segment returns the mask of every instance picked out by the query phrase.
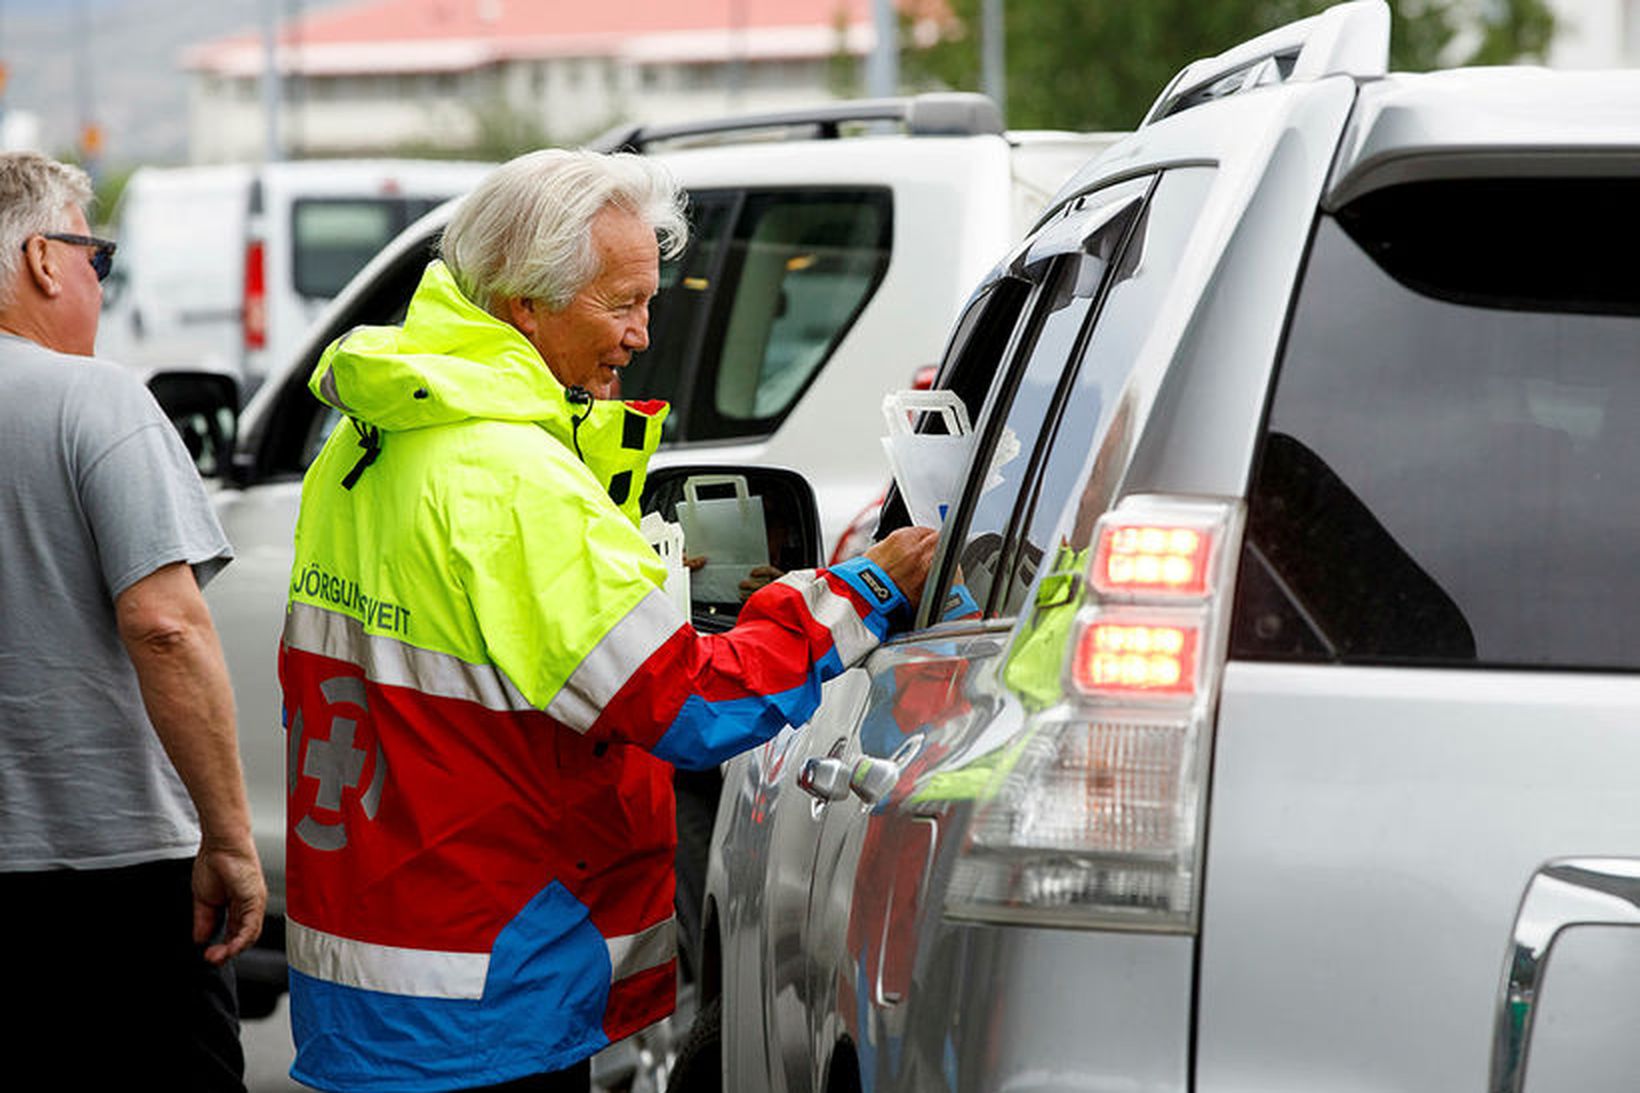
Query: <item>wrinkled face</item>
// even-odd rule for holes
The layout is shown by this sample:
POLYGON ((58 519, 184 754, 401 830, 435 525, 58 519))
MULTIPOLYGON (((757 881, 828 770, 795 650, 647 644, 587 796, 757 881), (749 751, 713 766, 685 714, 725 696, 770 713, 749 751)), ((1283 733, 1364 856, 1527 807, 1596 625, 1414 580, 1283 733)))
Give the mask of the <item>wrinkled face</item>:
POLYGON ((515 313, 515 323, 536 348, 556 378, 567 387, 580 385, 597 398, 617 398, 620 394, 620 373, 634 353, 648 347, 648 305, 658 288, 659 266, 656 234, 640 217, 618 207, 608 206, 592 220, 591 237, 599 261, 596 276, 561 311, 551 311, 539 300, 520 304, 526 314, 515 313))

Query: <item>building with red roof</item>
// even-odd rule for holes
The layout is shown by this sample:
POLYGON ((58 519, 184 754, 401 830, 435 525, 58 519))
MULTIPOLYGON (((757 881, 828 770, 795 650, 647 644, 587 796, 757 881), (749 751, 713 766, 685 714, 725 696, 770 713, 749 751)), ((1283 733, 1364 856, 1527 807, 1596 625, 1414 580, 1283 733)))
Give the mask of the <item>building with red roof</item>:
MULTIPOLYGON (((307 13, 281 27, 275 58, 282 81, 281 139, 289 154, 330 155, 481 149, 487 132, 534 132, 545 141, 574 144, 622 120, 662 121, 805 104, 834 95, 839 71, 849 75, 875 44, 872 0, 420 0, 364 0, 307 13)), ((256 159, 262 151, 265 130, 260 83, 266 52, 260 35, 249 33, 205 42, 186 51, 183 66, 192 74, 190 145, 196 163, 256 159)), ((898 0, 901 11, 945 12, 943 4, 930 0, 898 0)), ((928 14, 913 21, 918 34, 938 33, 939 20, 928 14)))

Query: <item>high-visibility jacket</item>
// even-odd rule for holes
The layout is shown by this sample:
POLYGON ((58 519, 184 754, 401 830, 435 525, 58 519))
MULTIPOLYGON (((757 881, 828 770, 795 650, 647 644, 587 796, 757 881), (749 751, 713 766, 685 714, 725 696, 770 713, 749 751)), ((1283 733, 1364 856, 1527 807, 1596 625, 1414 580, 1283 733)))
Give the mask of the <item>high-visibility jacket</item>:
POLYGON ((862 559, 823 571, 794 572, 752 596, 730 633, 698 635, 663 593, 664 567, 635 525, 646 460, 658 443, 665 404, 571 403, 529 342, 464 298, 444 265, 431 264, 400 327, 360 327, 327 349, 309 386, 346 416, 306 474, 279 666, 287 731, 287 932, 296 1079, 325 1090, 437 1090, 495 1083, 568 1066, 671 1012, 676 968, 672 901, 675 824, 670 764, 707 768, 813 714, 823 682, 873 649, 906 599, 880 569, 862 559))

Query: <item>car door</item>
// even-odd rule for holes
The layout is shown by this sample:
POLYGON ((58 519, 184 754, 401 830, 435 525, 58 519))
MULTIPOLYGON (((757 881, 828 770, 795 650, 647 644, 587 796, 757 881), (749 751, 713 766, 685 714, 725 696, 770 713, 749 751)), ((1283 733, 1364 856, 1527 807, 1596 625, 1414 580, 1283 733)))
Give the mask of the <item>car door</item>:
MULTIPOLYGON (((801 1086, 787 1063, 788 1088, 816 1088, 827 1079, 833 1045, 850 1044, 867 1087, 939 1088, 952 1079, 943 1036, 920 1040, 910 1034, 912 1023, 944 1024, 932 1011, 950 1012, 949 982, 928 984, 929 964, 951 850, 962 837, 970 798, 1007 753, 1028 705, 1044 699, 1009 661, 1018 617, 1061 538, 1109 501, 1133 437, 1126 390, 1137 347, 1163 298, 1212 173, 1198 168, 1127 181, 1082 198, 1020 250, 986 302, 1012 322, 960 326, 939 380, 981 411, 964 493, 942 535, 940 572, 929 582, 923 628, 878 650, 856 674, 849 703, 826 703, 807 730, 806 761, 846 773, 846 796, 819 797, 807 809, 792 809, 808 843, 799 854, 795 835, 773 852, 812 862, 801 942, 805 954, 802 1027, 793 1016, 775 1026, 772 1049, 794 1057, 790 1038, 801 1035, 808 1072, 801 1086)), ((770 934, 794 933, 788 911, 766 919, 770 934)))

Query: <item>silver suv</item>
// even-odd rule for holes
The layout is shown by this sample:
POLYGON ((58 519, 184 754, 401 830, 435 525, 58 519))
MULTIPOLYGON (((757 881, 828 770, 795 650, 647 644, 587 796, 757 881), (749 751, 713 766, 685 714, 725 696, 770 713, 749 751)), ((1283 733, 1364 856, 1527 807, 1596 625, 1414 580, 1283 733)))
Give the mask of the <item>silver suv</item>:
POLYGON ((1640 281, 1626 265, 1640 243, 1640 73, 1566 74, 1519 68, 1387 75, 1390 13, 1382 0, 1343 4, 1182 70, 1134 133, 1078 173, 1030 235, 982 282, 953 331, 936 384, 963 400, 976 427, 917 628, 833 682, 813 722, 735 760, 727 771, 708 872, 703 1023, 677 1078, 719 1049, 726 1088, 742 1090, 1516 1091, 1530 1051, 1532 1089, 1631 1090, 1640 1067, 1640 935, 1601 927, 1640 924, 1640 580, 1640 281))

